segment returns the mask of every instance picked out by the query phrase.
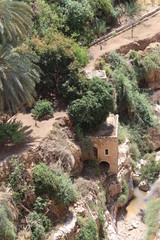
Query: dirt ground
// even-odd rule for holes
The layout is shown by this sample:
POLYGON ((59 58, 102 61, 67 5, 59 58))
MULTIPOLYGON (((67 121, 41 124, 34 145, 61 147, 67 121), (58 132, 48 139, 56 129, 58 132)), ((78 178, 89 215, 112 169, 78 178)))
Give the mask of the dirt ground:
MULTIPOLYGON (((119 35, 112 38, 106 41, 102 44, 95 45, 90 48, 89 51, 89 55, 93 57, 92 58, 90 62, 85 68, 84 71, 89 72, 95 69, 95 65, 97 60, 105 54, 110 52, 111 51, 116 50, 122 46, 124 46, 134 42, 148 38, 152 38, 153 37, 158 33, 160 32, 160 11, 157 15, 149 19, 134 27, 134 34, 132 39, 131 34, 131 30, 128 30, 124 32, 119 35)), ((150 11, 154 9, 158 6, 158 1, 155 1, 155 4, 152 6, 151 2, 146 0, 146 4, 144 4, 143 9, 144 7, 143 13, 150 11)))
POLYGON ((47 120, 37 121, 36 125, 35 126, 35 121, 31 113, 26 114, 20 113, 16 114, 13 118, 14 120, 14 117, 17 121, 21 121, 24 127, 25 126, 27 128, 26 133, 29 139, 26 143, 17 146, 11 147, 13 146, 5 147, 0 147, 0 161, 14 154, 20 154, 29 149, 32 148, 32 149, 37 147, 50 132, 54 123, 60 118, 62 118, 66 116, 66 113, 63 111, 59 112, 55 112, 53 116, 47 120))

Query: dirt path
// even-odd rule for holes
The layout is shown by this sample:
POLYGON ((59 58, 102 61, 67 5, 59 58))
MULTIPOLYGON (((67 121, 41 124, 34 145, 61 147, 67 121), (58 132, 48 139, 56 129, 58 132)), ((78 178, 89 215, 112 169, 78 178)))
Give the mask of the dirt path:
POLYGON ((100 45, 96 45, 91 47, 89 50, 89 55, 93 57, 92 58, 89 64, 86 66, 85 71, 88 72, 89 72, 95 69, 95 65, 97 60, 101 57, 107 53, 108 53, 111 51, 116 50, 123 46, 142 40, 149 38, 153 38, 156 34, 160 33, 160 13, 157 14, 157 15, 141 23, 134 28, 134 36, 132 39, 131 34, 131 30, 127 30, 127 31, 122 33, 119 35, 112 38, 100 45))
POLYGON ((55 112, 52 118, 48 119, 49 120, 37 121, 37 126, 35 125, 35 121, 31 113, 26 114, 20 113, 16 114, 13 118, 14 118, 18 121, 21 121, 23 125, 23 126, 27 127, 27 131, 26 131, 28 138, 29 136, 29 141, 28 141, 25 143, 15 147, 1 147, 0 152, 0 161, 1 161, 10 156, 14 154, 20 154, 30 149, 36 148, 45 137, 47 137, 47 136, 52 128, 53 124, 54 123, 60 118, 62 118, 66 116, 65 110, 60 112, 55 112))

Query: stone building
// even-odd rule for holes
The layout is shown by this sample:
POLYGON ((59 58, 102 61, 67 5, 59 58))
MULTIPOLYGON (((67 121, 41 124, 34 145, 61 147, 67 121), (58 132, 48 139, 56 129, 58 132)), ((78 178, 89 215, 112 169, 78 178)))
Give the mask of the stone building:
POLYGON ((117 174, 118 172, 118 115, 110 115, 107 119, 105 123, 102 124, 99 130, 92 135, 90 136, 94 149, 94 154, 95 156, 98 160, 100 164, 101 165, 108 166, 110 173, 117 174))

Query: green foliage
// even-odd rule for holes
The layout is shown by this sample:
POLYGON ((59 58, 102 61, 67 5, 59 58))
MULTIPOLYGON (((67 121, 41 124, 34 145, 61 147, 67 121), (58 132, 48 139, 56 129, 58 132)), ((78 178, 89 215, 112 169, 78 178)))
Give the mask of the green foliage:
POLYGON ((40 69, 36 65, 38 58, 30 51, 29 51, 28 47, 24 46, 14 48, 8 45, 5 47, 0 45, 0 64, 1 68, 0 89, 0 113, 6 111, 4 112, 14 113, 23 108, 24 104, 31 107, 34 102, 34 98, 36 95, 35 89, 35 85, 39 80, 39 75, 40 69))
POLYGON ((14 199, 17 204, 24 201, 25 199, 25 193, 29 191, 34 191, 34 187, 29 184, 26 179, 26 170, 25 166, 23 162, 20 162, 20 159, 17 157, 13 157, 10 161, 12 170, 9 176, 9 181, 10 185, 12 188, 14 192, 14 199))
POLYGON ((133 19, 140 11, 141 9, 140 5, 136 2, 138 1, 135 1, 129 0, 129 2, 126 2, 125 8, 126 6, 126 12, 128 16, 129 17, 133 19))
POLYGON ((135 71, 131 64, 130 64, 122 57, 117 53, 116 52, 112 52, 109 57, 110 58, 111 66, 113 70, 113 79, 114 77, 117 93, 117 97, 118 111, 120 115, 121 119, 122 119, 127 115, 128 120, 136 125, 144 129, 155 126, 155 123, 153 118, 153 114, 149 103, 147 94, 143 93, 141 93, 138 87, 138 84, 136 76, 137 76, 135 71))
POLYGON ((101 208, 99 208, 98 211, 98 216, 100 224, 99 233, 99 237, 100 239, 104 239, 105 238, 104 227, 105 220, 104 219, 103 209, 101 208))
POLYGON ((32 232, 32 240, 39 240, 44 239, 46 232, 50 231, 51 229, 51 222, 47 215, 46 215, 49 210, 50 204, 51 206, 51 201, 50 201, 45 198, 37 197, 35 202, 34 205, 34 210, 30 213, 29 213, 27 222, 27 226, 32 232))
POLYGON ((144 68, 145 74, 146 74, 152 70, 154 70, 158 69, 158 68, 160 64, 160 52, 153 52, 144 57, 143 62, 144 60, 144 68))
POLYGON ((141 61, 141 57, 140 53, 136 52, 138 51, 132 50, 129 52, 129 59, 130 59, 135 63, 133 64, 139 65, 141 61))
POLYGON ((130 145, 130 149, 131 157, 133 160, 137 162, 140 158, 140 154, 137 144, 134 142, 133 141, 130 145))
POLYGON ((126 126, 119 123, 118 130, 118 140, 120 144, 124 143, 127 137, 128 133, 127 127, 126 126))
POLYGON ((25 141, 26 137, 25 132, 26 128, 21 125, 23 124, 19 121, 14 120, 11 122, 5 122, 0 124, 0 143, 3 144, 19 144, 25 141))
POLYGON ((31 111, 35 118, 38 119, 47 115, 51 115, 53 114, 53 110, 52 103, 46 100, 39 100, 35 103, 34 107, 31 111))
POLYGON ((43 162, 35 167, 33 172, 35 187, 36 185, 36 190, 38 194, 42 194, 46 195, 46 194, 50 197, 54 198, 57 203, 59 204, 63 204, 66 206, 68 206, 72 204, 77 201, 77 193, 75 187, 72 183, 70 178, 67 175, 63 174, 59 174, 45 165, 43 162))
POLYGON ((114 107, 113 90, 112 85, 102 80, 97 78, 93 78, 90 82, 88 90, 85 96, 72 102, 69 106, 68 109, 68 113, 74 125, 75 125, 79 126, 82 130, 86 132, 90 132, 97 128, 101 123, 105 121, 111 111, 112 113, 114 109, 114 107))
POLYGON ((147 207, 145 211, 145 224, 146 224, 148 228, 147 231, 147 235, 145 239, 148 240, 152 238, 150 237, 155 237, 156 233, 156 232, 159 228, 158 220, 160 213, 160 199, 155 199, 157 200, 150 200, 152 201, 148 202, 147 207))
POLYGON ((96 223, 93 219, 87 219, 84 225, 82 227, 81 225, 80 231, 77 238, 75 239, 78 240, 98 240, 98 231, 96 223))
POLYGON ((43 72, 41 80, 37 87, 38 92, 42 94, 49 92, 57 91, 57 93, 61 93, 66 98, 68 102, 82 96, 82 95, 85 90, 87 84, 85 78, 79 73, 78 68, 84 66, 88 61, 87 50, 78 46, 73 40, 66 37, 63 34, 55 32, 52 32, 48 31, 43 39, 39 39, 38 37, 32 39, 30 43, 31 46, 40 58, 39 65, 43 72))
POLYGON ((7 0, 3 0, 1 1, 0 2, 0 17, 1 15, 0 24, 0 42, 4 43, 9 42, 14 42, 14 43, 21 39, 21 40, 26 36, 28 32, 32 27, 32 21, 33 13, 30 7, 26 4, 22 2, 7 0))
POLYGON ((126 204, 126 203, 128 199, 128 185, 125 179, 123 177, 122 179, 122 192, 118 198, 118 200, 117 198, 118 202, 123 203, 121 204, 126 204))
POLYGON ((150 158, 152 159, 148 160, 147 164, 146 164, 142 166, 140 171, 141 173, 141 179, 144 180, 145 180, 152 184, 153 183, 155 182, 159 175, 160 171, 160 163, 159 163, 154 159, 150 158))
POLYGON ((93 16, 94 18, 93 12, 88 0, 81 1, 69 0, 65 0, 65 7, 66 11, 65 13, 67 21, 66 20, 68 27, 69 25, 69 29, 70 35, 73 31, 74 32, 80 33, 84 28, 87 22, 93 21, 93 16))
POLYGON ((49 231, 51 226, 51 222, 50 222, 49 218, 42 213, 38 213, 35 211, 34 211, 30 213, 28 217, 29 217, 28 224, 28 225, 30 228, 32 232, 32 238, 30 239, 35 240, 39 240, 44 239, 45 235, 45 233, 49 231))
POLYGON ((142 158, 143 156, 143 155, 150 151, 154 151, 155 150, 155 146, 153 142, 152 142, 150 137, 147 133, 146 130, 141 128, 141 126, 132 124, 133 125, 128 126, 129 136, 129 138, 131 143, 136 143, 138 147, 138 149, 141 155, 142 158))
POLYGON ((0 205, 0 239, 11 240, 16 240, 16 227, 14 226, 12 212, 11 214, 11 210, 8 206, 4 205, 0 205))

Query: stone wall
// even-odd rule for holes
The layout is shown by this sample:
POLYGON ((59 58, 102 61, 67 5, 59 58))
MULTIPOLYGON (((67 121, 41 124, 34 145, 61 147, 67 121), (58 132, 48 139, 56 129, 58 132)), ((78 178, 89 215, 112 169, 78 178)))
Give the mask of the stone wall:
POLYGON ((110 167, 110 172, 116 174, 118 173, 118 139, 115 137, 91 137, 91 140, 93 144, 93 146, 97 148, 98 152, 98 157, 99 163, 104 162, 105 162, 109 163, 110 167), (105 149, 108 149, 108 155, 105 154, 105 149))

